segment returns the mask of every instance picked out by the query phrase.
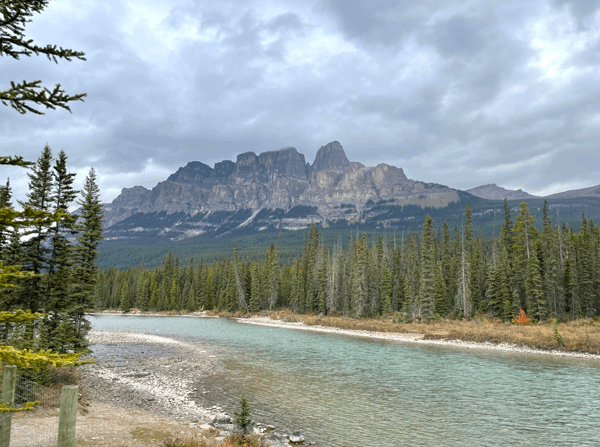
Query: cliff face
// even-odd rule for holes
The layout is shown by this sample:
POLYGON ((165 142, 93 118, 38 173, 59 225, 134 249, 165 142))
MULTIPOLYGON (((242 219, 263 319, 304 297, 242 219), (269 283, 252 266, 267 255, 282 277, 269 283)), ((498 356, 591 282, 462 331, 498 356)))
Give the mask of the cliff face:
POLYGON ((238 155, 236 162, 226 161, 215 164, 214 168, 197 161, 189 163, 150 190, 138 186, 126 189, 110 204, 105 206, 105 228, 119 236, 125 231, 143 231, 150 225, 176 225, 165 221, 159 221, 139 216, 179 216, 177 225, 181 226, 182 219, 188 223, 183 237, 202 233, 211 225, 222 225, 215 216, 237 216, 237 225, 247 225, 256 219, 264 219, 254 225, 259 229, 274 225, 280 228, 303 228, 313 220, 323 223, 340 219, 349 221, 359 219, 365 204, 383 202, 399 206, 419 204, 425 206, 444 206, 459 199, 457 191, 440 185, 426 184, 408 179, 401 168, 382 164, 375 167, 366 167, 359 163, 349 161, 340 142, 334 141, 320 148, 312 165, 307 164, 304 156, 292 147, 261 153, 248 152, 238 155), (280 210, 266 217, 265 210, 280 210), (195 221, 193 226, 187 221, 195 221))

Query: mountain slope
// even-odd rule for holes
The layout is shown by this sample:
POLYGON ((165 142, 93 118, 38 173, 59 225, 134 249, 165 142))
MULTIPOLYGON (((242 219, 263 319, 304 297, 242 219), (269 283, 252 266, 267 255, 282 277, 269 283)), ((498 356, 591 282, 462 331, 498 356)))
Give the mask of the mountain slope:
POLYGON ((522 200, 540 198, 530 194, 520 189, 516 190, 509 190, 498 186, 494 183, 480 186, 466 190, 468 192, 474 196, 489 200, 504 200, 505 198, 508 200, 522 200))
POLYGON ((554 199, 573 199, 585 197, 600 197, 600 184, 595 186, 576 190, 571 190, 547 196, 547 198, 554 199))

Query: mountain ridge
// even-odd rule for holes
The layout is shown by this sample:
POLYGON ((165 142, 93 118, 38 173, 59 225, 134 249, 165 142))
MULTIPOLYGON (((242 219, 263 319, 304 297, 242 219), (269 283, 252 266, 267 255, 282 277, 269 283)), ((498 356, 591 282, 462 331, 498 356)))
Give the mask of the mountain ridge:
MULTIPOLYGON (((385 164, 368 167, 348 159, 339 141, 332 141, 319 149, 312 164, 306 162, 305 156, 291 146, 261 153, 243 152, 236 157, 236 161, 224 160, 211 167, 200 161, 191 161, 151 189, 138 186, 123 189, 120 195, 109 204, 104 204, 104 226, 106 239, 183 240, 196 237, 218 237, 237 234, 255 234, 261 232, 305 229, 313 222, 323 227, 342 228, 354 227, 402 230, 422 218, 425 212, 438 215, 450 214, 456 218, 467 203, 481 202, 479 208, 488 212, 497 205, 485 205, 490 200, 534 200, 543 199, 520 190, 513 191, 491 184, 462 191, 438 184, 409 179, 401 168, 385 164), (440 214, 437 209, 446 211, 440 214)), ((568 193, 577 200, 588 194, 594 199, 600 196, 600 186, 568 193)), ((567 202, 551 206, 570 207, 576 204, 567 197, 567 202)))
MULTIPOLYGON (((260 153, 246 152, 239 154, 235 162, 225 160, 215 164, 213 168, 199 161, 191 161, 151 189, 138 186, 123 189, 120 195, 104 208, 104 222, 108 232, 138 234, 146 232, 150 215, 172 216, 180 213, 187 226, 182 237, 190 237, 214 229, 227 221, 233 225, 232 216, 237 220, 244 218, 237 226, 246 225, 256 217, 265 216, 264 222, 255 222, 258 231, 274 224, 283 229, 305 228, 313 221, 325 224, 338 221, 357 221, 377 203, 384 202, 390 207, 403 207, 409 205, 441 207, 460 200, 457 190, 439 184, 422 182, 407 178, 402 168, 384 164, 368 167, 348 159, 341 144, 337 140, 319 148, 312 164, 306 162, 304 155, 292 147, 260 153), (134 217, 139 221, 142 214, 147 224, 134 226, 134 222, 122 223, 134 217), (216 216, 226 216, 218 222, 216 216)), ((180 233, 183 227, 175 221, 176 230, 180 233)), ((167 222, 151 224, 157 228, 167 222)), ((389 224, 394 219, 388 216, 387 220, 389 224)))

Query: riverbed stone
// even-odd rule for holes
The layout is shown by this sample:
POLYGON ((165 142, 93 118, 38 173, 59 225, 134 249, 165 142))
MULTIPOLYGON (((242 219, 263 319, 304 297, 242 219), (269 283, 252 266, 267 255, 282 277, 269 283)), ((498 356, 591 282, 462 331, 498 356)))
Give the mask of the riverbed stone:
POLYGON ((294 432, 289 436, 289 438, 290 442, 294 444, 303 444, 305 440, 304 436, 298 431, 294 432))
POLYGON ((228 415, 224 413, 218 413, 211 417, 211 424, 216 425, 221 425, 232 424, 232 418, 228 415))

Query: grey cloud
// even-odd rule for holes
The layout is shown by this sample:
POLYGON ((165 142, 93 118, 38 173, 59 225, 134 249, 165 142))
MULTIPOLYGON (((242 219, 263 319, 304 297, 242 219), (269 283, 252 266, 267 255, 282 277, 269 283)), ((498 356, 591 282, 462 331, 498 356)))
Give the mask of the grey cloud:
POLYGON ((418 28, 421 21, 405 13, 414 7, 414 2, 394 0, 323 0, 319 7, 333 16, 343 31, 348 37, 372 44, 395 45, 402 41, 410 32, 418 28))
POLYGON ((600 0, 554 0, 554 3, 558 6, 566 5, 569 9, 577 21, 579 29, 582 30, 588 28, 591 24, 591 17, 600 7, 600 0))
POLYGON ((463 54, 472 55, 482 50, 486 46, 485 37, 482 31, 487 24, 479 20, 469 19, 462 17, 453 17, 447 21, 439 24, 434 28, 433 35, 433 40, 435 45, 439 52, 445 55, 452 55, 463 54))

